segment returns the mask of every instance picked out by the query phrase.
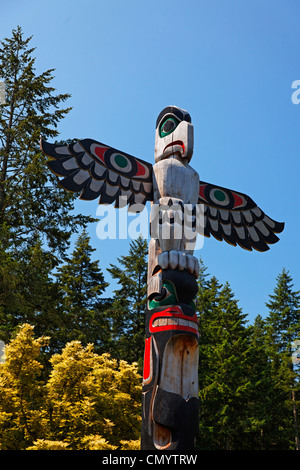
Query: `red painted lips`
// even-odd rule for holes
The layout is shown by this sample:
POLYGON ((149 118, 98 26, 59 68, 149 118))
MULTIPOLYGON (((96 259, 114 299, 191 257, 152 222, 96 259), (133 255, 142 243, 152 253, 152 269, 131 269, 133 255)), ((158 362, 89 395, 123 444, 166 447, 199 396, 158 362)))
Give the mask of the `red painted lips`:
POLYGON ((174 306, 167 309, 153 314, 150 320, 149 327, 149 332, 154 333, 164 331, 170 331, 175 330, 189 332, 195 334, 199 337, 198 326, 198 320, 196 314, 191 317, 184 314, 179 306, 174 306))
POLYGON ((183 151, 183 155, 185 151, 185 147, 183 141, 179 140, 178 140, 176 141, 175 141, 167 145, 164 149, 163 153, 165 153, 166 149, 170 147, 178 145, 182 147, 183 151))

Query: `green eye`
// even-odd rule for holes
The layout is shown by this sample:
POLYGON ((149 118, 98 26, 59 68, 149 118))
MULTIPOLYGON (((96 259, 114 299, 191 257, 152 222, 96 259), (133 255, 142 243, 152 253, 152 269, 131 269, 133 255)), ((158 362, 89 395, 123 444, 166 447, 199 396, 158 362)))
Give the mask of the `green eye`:
POLYGON ((164 294, 162 299, 157 300, 153 299, 148 302, 148 307, 150 310, 161 306, 165 306, 176 305, 178 302, 176 291, 175 287, 173 283, 169 281, 164 281, 163 284, 164 290, 164 294))
POLYGON ((172 133, 175 129, 178 126, 179 122, 176 118, 172 117, 169 117, 165 119, 160 126, 159 133, 160 137, 164 137, 172 133))

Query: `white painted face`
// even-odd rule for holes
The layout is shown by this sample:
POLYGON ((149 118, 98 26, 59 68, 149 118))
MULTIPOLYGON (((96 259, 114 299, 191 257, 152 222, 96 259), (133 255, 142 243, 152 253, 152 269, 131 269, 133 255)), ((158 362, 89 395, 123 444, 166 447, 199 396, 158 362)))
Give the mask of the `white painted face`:
POLYGON ((158 116, 156 124, 155 145, 155 163, 174 154, 179 154, 185 164, 190 161, 193 153, 193 146, 194 142, 193 135, 193 126, 191 123, 191 116, 184 110, 175 106, 167 106, 158 116))

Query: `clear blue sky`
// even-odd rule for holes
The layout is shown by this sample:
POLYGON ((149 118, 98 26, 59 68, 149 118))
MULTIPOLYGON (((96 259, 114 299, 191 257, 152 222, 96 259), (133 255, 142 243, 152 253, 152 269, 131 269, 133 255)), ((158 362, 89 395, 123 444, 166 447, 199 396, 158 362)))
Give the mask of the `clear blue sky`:
MULTIPOLYGON (((195 142, 194 155, 191 163, 203 180, 249 194, 270 217, 287 224, 280 241, 266 253, 248 252, 211 238, 205 239, 204 247, 195 254, 201 256, 210 274, 215 275, 221 283, 228 281, 241 307, 251 323, 257 314, 267 315, 265 304, 274 288, 276 277, 284 267, 291 272, 296 290, 300 289, 299 244, 297 237, 300 232, 299 210, 300 134, 300 106, 292 103, 292 82, 300 79, 300 4, 298 0, 253 0, 249 1, 227 0, 153 0, 149 1, 127 0, 25 0, 0 0, 0 37, 10 37, 12 29, 20 25, 26 37, 32 35, 37 57, 37 73, 52 67, 56 69, 54 84, 58 91, 72 93, 69 103, 74 109, 59 126, 62 139, 90 137, 151 162, 153 161, 155 121, 158 114, 165 106, 175 104, 189 111, 194 125, 195 142)), ((122 255, 127 254, 130 240, 99 240, 96 235, 96 224, 89 228, 93 246, 108 281, 107 267, 122 255)), ((95 216, 98 203, 78 201, 75 210, 95 216)), ((116 285, 112 283, 109 293, 116 285)))

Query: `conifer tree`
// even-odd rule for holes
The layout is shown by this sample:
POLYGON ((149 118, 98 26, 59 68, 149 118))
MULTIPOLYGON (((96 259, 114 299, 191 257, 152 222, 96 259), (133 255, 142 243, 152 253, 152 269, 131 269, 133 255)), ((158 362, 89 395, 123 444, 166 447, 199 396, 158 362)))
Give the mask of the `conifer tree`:
POLYGON ((277 392, 280 399, 280 403, 277 402, 276 411, 276 424, 278 439, 277 438, 279 448, 293 448, 300 449, 299 440, 299 380, 300 372, 299 367, 293 363, 293 342, 300 338, 300 291, 293 291, 293 281, 288 271, 284 269, 277 278, 277 282, 273 294, 269 296, 270 300, 266 304, 269 310, 267 321, 268 350, 272 366, 271 372, 277 385, 277 392))
POLYGON ((137 373, 137 366, 123 361, 119 363, 108 354, 99 355, 94 352, 93 345, 89 344, 85 348, 77 341, 72 341, 66 345, 61 354, 54 355, 51 359, 53 370, 47 385, 47 393, 51 410, 51 431, 47 436, 53 441, 68 442, 71 449, 94 449, 99 450, 108 449, 113 450, 120 446, 122 440, 132 441, 138 439, 140 424, 140 412, 141 378, 137 373))
POLYGON ((248 425, 247 433, 244 434, 244 441, 248 449, 263 450, 270 450, 276 448, 278 436, 276 430, 275 415, 275 411, 277 404, 280 400, 276 387, 276 383, 271 372, 271 365, 266 338, 266 320, 257 314, 253 325, 248 326, 249 340, 250 338, 249 351, 247 365, 247 374, 250 380, 250 384, 245 405, 247 413, 248 425))
POLYGON ((57 316, 57 289, 51 274, 53 266, 51 257, 48 252, 43 249, 41 241, 38 239, 31 247, 28 243, 26 250, 23 250, 21 258, 16 258, 11 254, 2 249, 2 255, 0 273, 0 287, 2 294, 0 297, 1 306, 0 315, 0 337, 4 342, 8 342, 11 337, 13 331, 21 324, 25 322, 35 326, 35 330, 38 335, 50 335, 55 342, 55 336, 59 323, 59 319, 57 316))
POLYGON ((86 224, 89 218, 71 214, 75 197, 58 187, 56 177, 50 173, 45 163, 46 159, 40 151, 39 146, 40 136, 53 139, 58 135, 57 125, 71 109, 60 107, 70 96, 69 94, 56 93, 51 83, 53 79, 53 68, 37 75, 35 65, 34 48, 29 45, 33 37, 24 38, 21 26, 12 31, 12 37, 4 39, 0 44, 0 78, 5 82, 5 103, 0 105, 0 242, 7 248, 20 251, 28 242, 32 245, 34 240, 39 237, 48 245, 50 253, 62 255, 68 246, 70 237, 80 224, 86 224))
POLYGON ((50 329, 53 331, 55 313, 52 308, 57 296, 51 279, 51 271, 65 256, 70 244, 70 237, 78 228, 87 224, 92 218, 73 214, 75 196, 59 188, 56 177, 48 170, 45 157, 41 152, 39 146, 40 137, 53 139, 58 136, 57 125, 67 114, 71 108, 64 108, 63 103, 71 96, 66 93, 57 93, 52 84, 54 68, 38 74, 36 68, 35 50, 31 45, 32 37, 24 38, 21 26, 12 31, 12 38, 5 38, 0 44, 0 78, 5 84, 5 102, 0 104, 0 300, 0 338, 5 341, 9 339, 16 325, 28 321, 36 323, 38 333, 42 334, 46 327, 45 317, 48 315, 50 329))
POLYGON ((141 377, 137 372, 137 365, 113 359, 107 354, 100 355, 95 352, 92 344, 83 347, 79 341, 73 341, 66 344, 60 354, 54 354, 50 359, 53 371, 45 378, 41 353, 52 342, 46 337, 35 338, 33 325, 24 324, 19 327, 15 337, 5 346, 5 362, 0 364, 0 450, 94 450, 137 449, 141 418, 140 413, 141 377))
MULTIPOLYGON (((249 383, 246 372, 248 340, 245 324, 245 317, 240 309, 228 284, 221 286, 214 276, 207 282, 203 305, 199 307, 199 328, 200 332, 199 363, 200 430, 198 447, 204 449, 239 449, 243 445, 241 436, 246 429, 245 400, 249 387, 249 383)), ((202 299, 204 294, 200 292, 202 299)))
MULTIPOLYGON (((197 311, 200 319, 205 318, 208 313, 206 310, 213 306, 212 305, 214 295, 213 290, 210 290, 212 279, 208 280, 207 268, 204 263, 200 257, 199 262, 199 273, 197 283, 198 283, 197 302, 197 311)), ((215 285, 217 289, 217 282, 216 278, 212 278, 216 281, 215 285)))
POLYGON ((19 314, 22 303, 22 298, 18 290, 19 278, 19 268, 18 261, 4 247, 0 242, 0 318, 0 339, 5 342, 7 342, 11 336, 13 329, 16 324, 15 318, 19 314))
POLYGON ((45 415, 43 411, 44 397, 43 393, 44 383, 41 377, 42 365, 40 361, 40 352, 41 348, 47 346, 49 338, 43 337, 35 339, 33 333, 34 327, 24 323, 18 330, 15 339, 8 344, 5 349, 5 363, 0 365, 0 450, 23 450, 34 440, 39 437, 43 437, 47 427, 45 415))
POLYGON ((74 250, 69 259, 65 264, 58 268, 56 277, 57 279, 59 294, 61 326, 61 341, 62 345, 71 340, 79 340, 84 344, 93 343, 97 350, 103 350, 108 339, 109 330, 105 314, 106 303, 110 301, 102 299, 103 293, 108 285, 105 281, 104 276, 99 266, 99 260, 92 261, 92 253, 96 250, 90 246, 90 237, 84 229, 76 242, 74 250))
POLYGON ((110 312, 112 335, 113 335, 112 354, 119 358, 127 359, 129 362, 138 361, 141 368, 144 348, 146 298, 147 290, 147 258, 148 252, 147 241, 140 236, 138 239, 132 241, 129 248, 129 254, 121 257, 117 259, 121 267, 112 264, 108 270, 114 279, 118 281, 120 288, 115 290, 113 302, 110 312))

